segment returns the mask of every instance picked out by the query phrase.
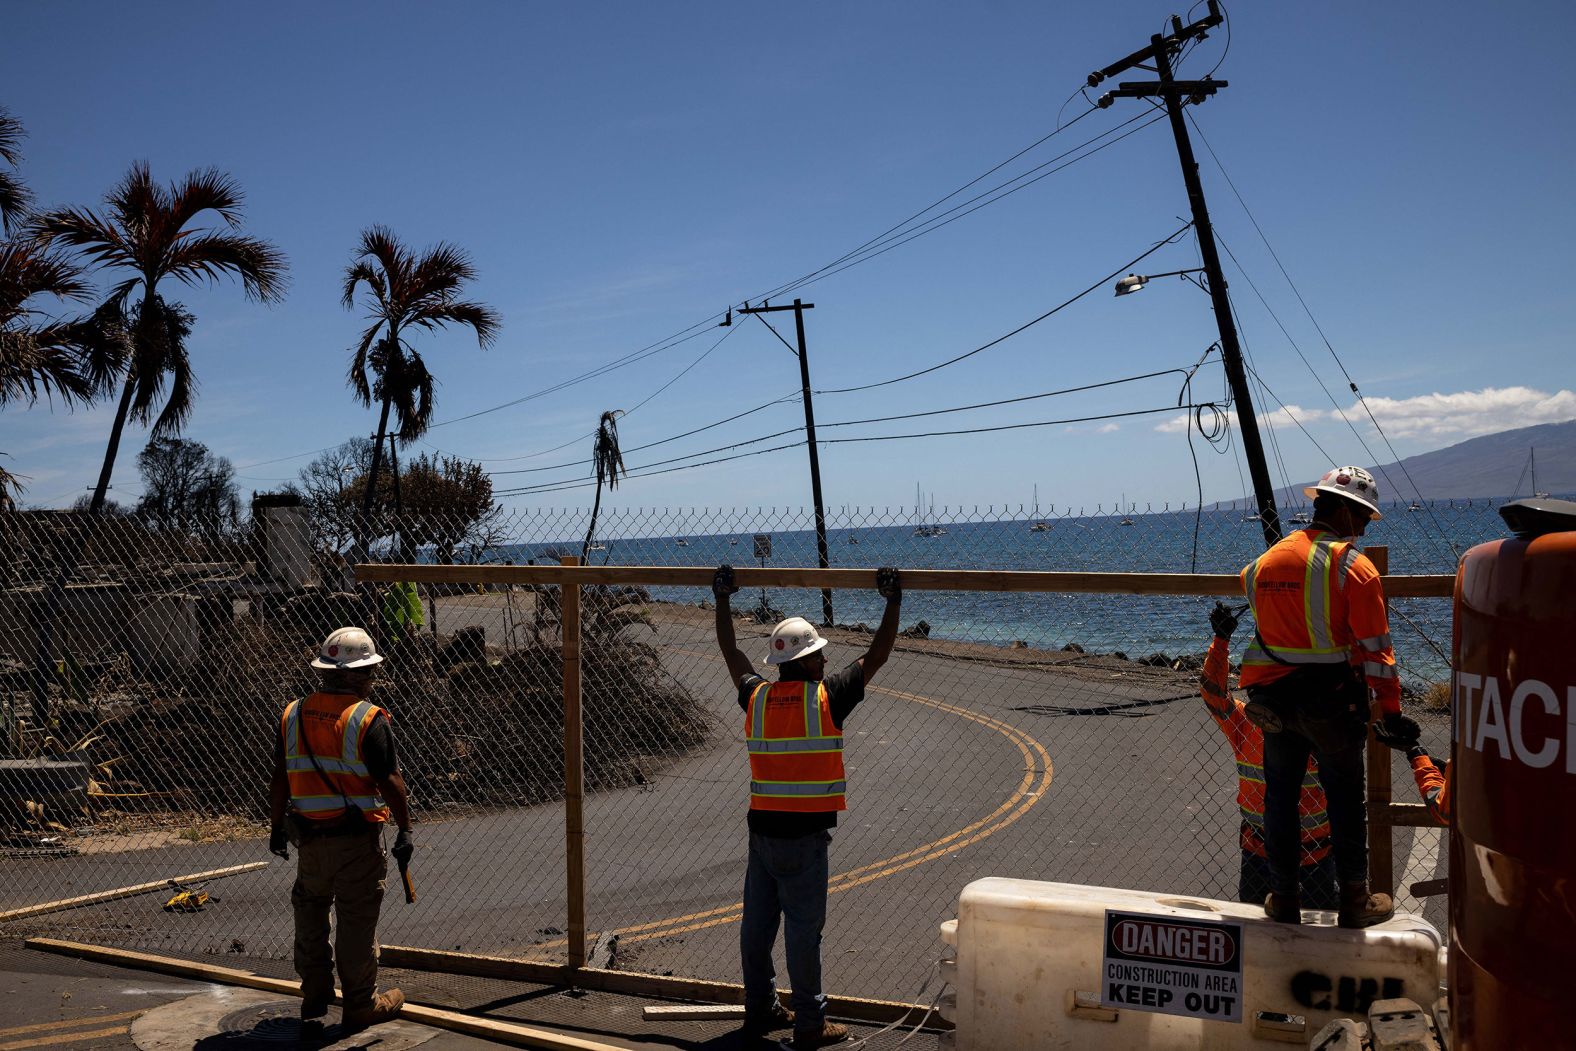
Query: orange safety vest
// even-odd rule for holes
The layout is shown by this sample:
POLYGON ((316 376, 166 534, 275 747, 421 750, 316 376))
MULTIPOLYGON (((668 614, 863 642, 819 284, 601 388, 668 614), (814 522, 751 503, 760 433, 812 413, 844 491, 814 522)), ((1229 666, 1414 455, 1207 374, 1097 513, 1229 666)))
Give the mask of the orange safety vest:
POLYGON ((1291 533, 1241 571, 1243 586, 1255 618, 1258 634, 1242 655, 1240 682, 1243 687, 1271 684, 1301 666, 1359 664, 1384 711, 1400 711, 1400 688, 1380 577, 1372 562, 1353 545, 1316 526, 1291 533))
POLYGON ((310 819, 326 821, 344 817, 346 799, 358 807, 368 822, 383 823, 389 820, 388 810, 364 761, 362 747, 366 733, 383 710, 367 701, 342 694, 314 693, 304 701, 292 701, 283 711, 281 722, 287 776, 293 809, 310 819))
POLYGON ((760 684, 752 693, 745 717, 745 734, 751 769, 750 808, 757 811, 822 812, 846 810, 846 778, 842 757, 843 737, 831 715, 829 696, 822 682, 786 681, 760 684))
MULTIPOLYGON (((1200 678, 1201 693, 1213 718, 1232 748, 1238 776, 1237 802, 1242 821, 1239 836, 1241 849, 1258 857, 1267 857, 1264 841, 1264 738, 1262 730, 1247 719, 1242 702, 1231 697, 1228 690, 1229 652, 1226 641, 1217 637, 1212 640, 1200 678)), ((1318 777, 1316 760, 1311 756, 1302 782, 1298 808, 1301 838, 1301 864, 1308 865, 1322 860, 1331 853, 1331 831, 1328 820, 1326 799, 1318 777)))

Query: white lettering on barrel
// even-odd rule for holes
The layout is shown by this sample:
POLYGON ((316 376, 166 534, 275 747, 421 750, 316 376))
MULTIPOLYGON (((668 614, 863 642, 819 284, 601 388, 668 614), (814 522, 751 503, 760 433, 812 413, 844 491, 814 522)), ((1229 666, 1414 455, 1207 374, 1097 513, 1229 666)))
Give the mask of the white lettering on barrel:
POLYGON ((1505 725, 1505 717, 1500 696, 1497 678, 1489 676, 1485 678, 1474 747, 1478 751, 1487 751, 1486 744, 1491 738, 1498 742, 1500 758, 1511 758, 1505 725))
POLYGON ((1509 708, 1510 741, 1517 758, 1528 766, 1540 769, 1552 765, 1559 754, 1559 742, 1557 738, 1545 737, 1542 745, 1536 752, 1529 748, 1524 736, 1523 707, 1528 698, 1534 696, 1541 700, 1546 714, 1552 716, 1559 715, 1559 700, 1555 692, 1546 684, 1537 680, 1526 680, 1518 685, 1512 695, 1509 708))
POLYGON ((1477 748, 1472 734, 1473 722, 1473 694, 1481 686, 1482 678, 1475 674, 1457 671, 1456 676, 1456 696, 1458 736, 1464 746, 1470 748, 1477 748))
POLYGON ((1566 746, 1566 766, 1568 774, 1576 774, 1576 686, 1568 686, 1566 704, 1567 729, 1566 746))
POLYGON ((1496 752, 1502 759, 1514 761, 1533 769, 1551 768, 1558 763, 1562 744, 1565 752, 1565 772, 1576 776, 1576 686, 1565 684, 1564 709, 1565 734, 1562 739, 1554 725, 1547 728, 1549 732, 1529 731, 1527 724, 1529 706, 1535 712, 1540 705, 1528 705, 1531 699, 1541 703, 1542 712, 1557 724, 1561 716, 1561 687, 1531 678, 1505 686, 1509 693, 1509 706, 1502 702, 1502 687, 1497 677, 1455 672, 1456 733, 1459 746, 1485 753, 1496 752))

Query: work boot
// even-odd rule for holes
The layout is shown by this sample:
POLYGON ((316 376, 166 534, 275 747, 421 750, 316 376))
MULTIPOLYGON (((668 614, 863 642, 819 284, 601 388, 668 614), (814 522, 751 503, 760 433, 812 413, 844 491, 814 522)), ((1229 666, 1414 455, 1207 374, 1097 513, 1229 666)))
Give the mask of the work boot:
POLYGON ((1357 881, 1342 885, 1338 915, 1338 926, 1345 928, 1365 928, 1389 919, 1394 914, 1394 903, 1390 894, 1370 893, 1368 881, 1357 881))
POLYGON ((849 1034, 847 1027, 838 1023, 824 1021, 819 1029, 795 1029, 791 1046, 794 1051, 807 1051, 839 1043, 847 1039, 849 1034))
POLYGON ((302 998, 300 1016, 303 1021, 311 1021, 323 1018, 327 1013, 330 1000, 314 998, 302 998))
POLYGON ((774 1001, 769 1010, 754 1012, 747 1010, 742 1030, 743 1034, 746 1038, 760 1038, 773 1031, 790 1027, 794 1019, 794 1014, 779 1003, 774 1001))
POLYGON ((343 1012, 342 1027, 348 1031, 358 1030, 393 1020, 397 1017, 404 1003, 404 997, 400 989, 392 989, 386 992, 378 994, 366 1005, 355 1008, 348 1008, 343 1012))
POLYGON ((1298 893, 1284 893, 1272 892, 1265 898, 1264 907, 1266 915, 1275 922, 1291 924, 1301 924, 1300 898, 1298 893))

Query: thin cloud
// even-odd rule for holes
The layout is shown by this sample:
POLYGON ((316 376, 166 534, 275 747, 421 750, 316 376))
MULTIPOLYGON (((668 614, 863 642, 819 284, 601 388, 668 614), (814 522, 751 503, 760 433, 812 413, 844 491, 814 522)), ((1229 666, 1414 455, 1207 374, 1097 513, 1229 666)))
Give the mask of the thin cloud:
MULTIPOLYGON (((1566 389, 1550 393, 1523 386, 1445 393, 1438 392, 1401 399, 1368 396, 1366 403, 1390 437, 1470 437, 1518 427, 1576 419, 1576 393, 1566 389)), ((1355 419, 1367 419, 1361 405, 1356 405, 1348 413, 1355 419)))

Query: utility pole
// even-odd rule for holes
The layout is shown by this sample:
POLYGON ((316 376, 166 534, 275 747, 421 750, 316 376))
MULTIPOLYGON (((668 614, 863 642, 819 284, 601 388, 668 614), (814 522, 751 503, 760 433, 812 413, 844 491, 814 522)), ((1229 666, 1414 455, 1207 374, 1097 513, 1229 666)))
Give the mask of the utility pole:
MULTIPOLYGON (((746 303, 738 313, 760 315, 775 312, 792 310, 795 316, 797 343, 796 355, 799 362, 814 510, 818 560, 819 568, 829 568, 829 558, 824 507, 817 447, 803 313, 815 307, 796 298, 791 306, 771 306, 767 303, 752 308, 746 303)), ((830 627, 834 621, 831 589, 822 589, 822 624, 830 627)), ((723 324, 731 324, 731 314, 723 324)))
POLYGON ((1281 525, 1241 350, 1200 178, 1182 108, 1186 102, 1197 102, 1227 85, 1226 80, 1178 81, 1173 78, 1171 58, 1189 39, 1201 39, 1224 20, 1216 0, 1208 0, 1208 16, 1185 26, 1173 15, 1171 34, 1152 36, 1150 46, 1089 75, 1088 84, 1093 88, 1110 77, 1134 67, 1149 69, 1142 63, 1153 62, 1159 82, 1120 82, 1117 88, 1102 96, 1097 105, 1107 109, 1117 97, 1163 97, 1172 129, 1192 213, 1192 222, 1196 235, 1219 332, 1223 362, 1232 392, 1266 545, 1272 545, 1281 539, 1281 525))

